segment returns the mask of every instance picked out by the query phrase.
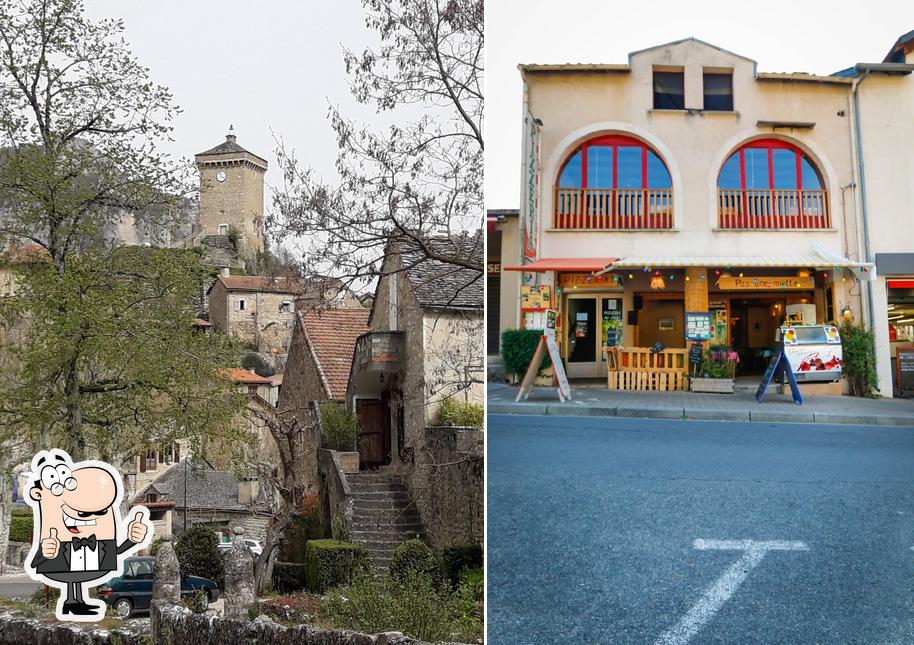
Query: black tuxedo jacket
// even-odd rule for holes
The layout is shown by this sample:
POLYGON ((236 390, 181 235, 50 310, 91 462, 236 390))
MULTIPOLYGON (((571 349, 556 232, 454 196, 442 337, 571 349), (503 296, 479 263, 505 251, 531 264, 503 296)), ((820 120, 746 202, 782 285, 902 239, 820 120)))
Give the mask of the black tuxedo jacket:
MULTIPOLYGON (((53 559, 44 558, 40 550, 36 553, 31 563, 32 567, 40 574, 70 572, 70 559, 72 551, 70 541, 61 541, 58 553, 53 559)), ((118 568, 117 556, 136 544, 128 539, 118 546, 115 539, 108 540, 97 540, 97 548, 99 552, 99 571, 106 572, 112 571, 118 568)))

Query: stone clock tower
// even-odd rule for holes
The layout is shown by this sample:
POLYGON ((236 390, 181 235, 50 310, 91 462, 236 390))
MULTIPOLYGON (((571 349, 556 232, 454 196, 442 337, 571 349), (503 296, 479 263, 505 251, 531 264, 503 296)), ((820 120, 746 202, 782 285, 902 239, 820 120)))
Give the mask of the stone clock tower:
POLYGON ((264 249, 263 223, 264 175, 267 169, 267 161, 246 150, 237 143, 233 128, 230 126, 226 141, 215 147, 195 155, 195 161, 200 174, 199 226, 203 235, 228 235, 232 227, 239 233, 239 250, 248 253, 264 249))

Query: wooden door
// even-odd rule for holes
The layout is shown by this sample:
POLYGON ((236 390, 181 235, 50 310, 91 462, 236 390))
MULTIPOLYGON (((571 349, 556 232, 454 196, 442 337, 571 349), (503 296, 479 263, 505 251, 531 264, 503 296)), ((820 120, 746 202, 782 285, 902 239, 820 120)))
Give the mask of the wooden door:
POLYGON ((375 467, 388 464, 390 460, 390 437, 386 407, 381 400, 373 399, 358 399, 356 407, 359 424, 358 449, 360 454, 360 465, 367 467, 375 467))

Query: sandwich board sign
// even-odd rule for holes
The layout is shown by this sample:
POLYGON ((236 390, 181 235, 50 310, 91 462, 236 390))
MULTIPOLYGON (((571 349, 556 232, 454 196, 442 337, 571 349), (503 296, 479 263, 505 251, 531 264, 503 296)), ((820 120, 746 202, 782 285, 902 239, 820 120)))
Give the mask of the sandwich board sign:
POLYGON ((790 386, 794 402, 799 405, 802 405, 803 401, 793 369, 782 346, 779 346, 766 369, 756 393, 756 398, 759 403, 763 402, 768 387, 773 377, 777 376, 782 379, 786 376, 786 378, 790 386))
POLYGON ((554 381, 561 403, 571 399, 571 390, 558 349, 555 339, 555 331, 557 312, 551 309, 546 311, 546 326, 541 337, 516 394, 515 401, 520 401, 521 397, 527 399, 534 383, 543 359, 547 351, 551 361, 554 374, 554 381))

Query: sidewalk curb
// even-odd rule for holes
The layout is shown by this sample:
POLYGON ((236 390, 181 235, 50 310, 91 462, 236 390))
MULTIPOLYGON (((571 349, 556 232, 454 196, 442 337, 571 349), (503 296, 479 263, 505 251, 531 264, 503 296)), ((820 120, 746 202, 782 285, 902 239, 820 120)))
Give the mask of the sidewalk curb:
POLYGON ((687 419, 700 420, 731 421, 751 421, 750 413, 748 410, 742 411, 705 409, 699 408, 684 408, 684 415, 687 419))
POLYGON ((704 409, 698 408, 640 408, 628 406, 574 406, 570 403, 513 403, 502 402, 488 404, 487 414, 568 416, 573 417, 611 417, 657 419, 677 419, 715 421, 733 421, 763 423, 788 423, 889 426, 914 428, 914 417, 891 415, 857 415, 845 413, 821 412, 810 412, 800 409, 794 411, 749 409, 745 411, 704 409))
POLYGON ((546 414, 553 416, 577 416, 600 417, 613 417, 618 416, 618 410, 616 407, 604 406, 578 406, 574 404, 566 404, 558 403, 546 406, 546 414))
POLYGON ((750 421, 757 422, 792 423, 815 423, 815 414, 812 412, 808 412, 800 410, 792 413, 784 411, 770 410, 750 410, 750 421))
POLYGON ((666 419, 683 419, 683 408, 658 408, 652 409, 646 408, 618 407, 616 416, 628 418, 643 418, 666 419))

